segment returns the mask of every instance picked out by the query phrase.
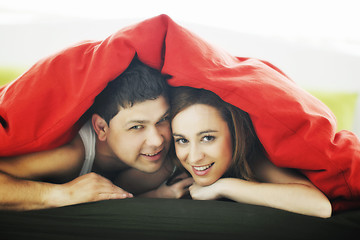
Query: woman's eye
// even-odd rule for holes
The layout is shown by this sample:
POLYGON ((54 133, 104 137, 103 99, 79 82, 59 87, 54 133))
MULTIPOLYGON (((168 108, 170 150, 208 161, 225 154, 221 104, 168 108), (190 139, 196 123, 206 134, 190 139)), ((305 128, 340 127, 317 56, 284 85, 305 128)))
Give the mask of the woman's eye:
POLYGON ((176 143, 181 144, 185 144, 189 141, 183 138, 179 138, 175 140, 176 143))
POLYGON ((203 142, 210 142, 214 140, 215 140, 215 136, 204 136, 202 139, 203 142))

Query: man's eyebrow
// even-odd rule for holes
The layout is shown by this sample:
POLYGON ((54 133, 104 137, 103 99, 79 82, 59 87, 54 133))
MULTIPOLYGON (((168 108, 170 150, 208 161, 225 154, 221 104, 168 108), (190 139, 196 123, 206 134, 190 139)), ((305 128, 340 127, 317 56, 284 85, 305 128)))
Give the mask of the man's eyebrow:
POLYGON ((126 121, 126 125, 133 123, 140 123, 141 124, 149 122, 148 120, 131 120, 127 122, 126 121))
POLYGON ((170 107, 160 118, 161 119, 167 116, 168 114, 169 116, 170 111, 170 107))
MULTIPOLYGON (((134 119, 132 120, 131 120, 125 123, 125 127, 127 125, 136 123, 137 124, 143 124, 151 122, 148 120, 134 119)), ((168 114, 169 116, 170 108, 158 119, 160 120, 167 116, 168 114)))

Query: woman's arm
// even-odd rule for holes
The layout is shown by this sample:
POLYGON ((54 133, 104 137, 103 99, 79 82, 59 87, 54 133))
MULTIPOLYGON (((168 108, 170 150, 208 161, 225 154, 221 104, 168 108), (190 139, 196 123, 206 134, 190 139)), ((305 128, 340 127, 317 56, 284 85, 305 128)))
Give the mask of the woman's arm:
POLYGON ((323 193, 319 190, 308 180, 304 177, 290 170, 279 168, 274 165, 268 160, 264 160, 254 168, 255 175, 263 182, 246 181, 241 179, 229 178, 220 179, 212 185, 205 187, 194 185, 190 188, 191 195, 195 199, 214 199, 223 197, 231 199, 238 202, 266 206, 285 210, 297 213, 325 218, 330 217, 332 211, 330 202, 323 193))

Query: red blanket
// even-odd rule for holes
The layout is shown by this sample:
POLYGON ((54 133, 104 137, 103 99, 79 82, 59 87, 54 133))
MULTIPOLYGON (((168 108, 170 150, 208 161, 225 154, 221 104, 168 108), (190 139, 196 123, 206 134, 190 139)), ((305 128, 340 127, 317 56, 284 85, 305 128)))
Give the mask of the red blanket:
POLYGON ((226 101, 248 112, 252 119, 258 135, 272 161, 279 166, 299 169, 321 190, 332 200, 334 210, 346 209, 360 205, 360 146, 358 138, 353 133, 346 131, 336 132, 336 119, 326 106, 299 87, 277 68, 266 62, 255 59, 235 57, 212 46, 192 33, 178 25, 164 14, 121 30, 102 41, 84 42, 68 48, 37 63, 18 79, 0 89, 0 156, 8 156, 54 148, 68 142, 76 133, 78 129, 76 124, 81 116, 91 105, 96 95, 105 87, 107 83, 124 71, 136 53, 141 61, 174 77, 168 81, 175 86, 183 85, 207 89, 215 92, 226 101))

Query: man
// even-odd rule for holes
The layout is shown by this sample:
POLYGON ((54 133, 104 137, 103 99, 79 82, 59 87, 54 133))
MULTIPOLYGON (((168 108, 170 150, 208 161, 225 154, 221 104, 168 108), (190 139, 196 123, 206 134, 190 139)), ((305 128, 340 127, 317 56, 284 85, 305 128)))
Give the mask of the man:
POLYGON ((96 97, 95 102, 91 109, 91 119, 81 129, 78 136, 68 144, 52 150, 8 158, 0 159, 0 209, 24 210, 48 208, 109 199, 121 199, 136 196, 180 198, 186 191, 186 187, 192 184, 192 179, 188 178, 169 186, 163 184, 174 170, 174 166, 167 156, 171 141, 171 132, 168 117, 169 108, 166 82, 165 77, 158 71, 143 64, 135 58, 126 71, 113 81, 96 97))

